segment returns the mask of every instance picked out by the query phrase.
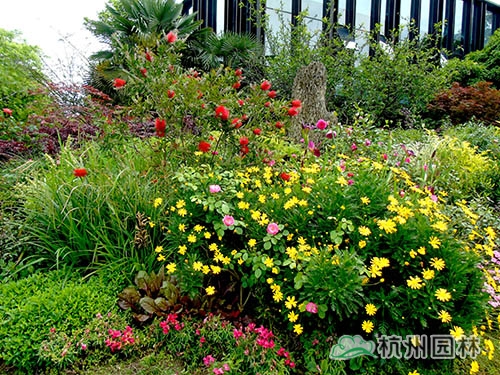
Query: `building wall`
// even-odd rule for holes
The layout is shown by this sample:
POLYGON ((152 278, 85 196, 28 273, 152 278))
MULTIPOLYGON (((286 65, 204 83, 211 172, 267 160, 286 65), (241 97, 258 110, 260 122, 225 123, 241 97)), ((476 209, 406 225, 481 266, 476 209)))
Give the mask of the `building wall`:
MULTIPOLYGON (((500 27, 500 7, 497 3, 481 0, 184 0, 184 12, 197 12, 198 18, 204 20, 204 26, 211 27, 217 32, 232 31, 240 33, 252 33, 263 38, 263 33, 252 21, 251 4, 263 5, 272 29, 278 25, 280 17, 293 24, 297 15, 302 11, 308 10, 306 21, 311 30, 323 27, 322 19, 327 18, 329 22, 343 26, 349 31, 370 31, 380 24, 380 34, 387 37, 401 25, 407 25, 412 21, 417 28, 418 35, 432 34, 441 36, 442 47, 458 55, 483 48, 494 31, 500 27), (442 27, 435 27, 439 22, 442 27)), ((417 37, 405 30, 400 37, 417 37)))

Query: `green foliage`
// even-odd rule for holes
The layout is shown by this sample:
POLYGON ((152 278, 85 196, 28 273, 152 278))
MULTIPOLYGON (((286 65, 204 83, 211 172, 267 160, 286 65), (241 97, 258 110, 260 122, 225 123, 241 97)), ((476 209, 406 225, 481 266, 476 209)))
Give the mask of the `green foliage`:
MULTIPOLYGON (((0 285, 0 297, 2 301, 0 333, 0 358, 8 365, 23 371, 33 372, 36 368, 43 368, 52 362, 44 354, 45 350, 42 346, 42 342, 50 337, 51 332, 65 332, 70 335, 77 331, 81 332, 85 326, 94 319, 97 313, 106 314, 115 310, 115 286, 110 287, 97 278, 92 278, 85 282, 79 281, 76 275, 72 276, 67 272, 54 272, 46 274, 36 274, 21 280, 0 285)), ((68 360, 61 351, 57 353, 59 361, 68 360)), ((61 349, 70 347, 76 343, 65 341, 61 349)))
POLYGON ((490 38, 486 46, 481 50, 475 51, 467 55, 465 59, 478 63, 481 67, 481 73, 480 79, 490 82, 498 89, 500 89, 500 30, 497 29, 490 38))
MULTIPOLYGON (((28 104, 32 102, 34 97, 32 92, 38 89, 45 82, 45 78, 42 72, 42 65, 40 51, 37 47, 28 45, 20 39, 20 33, 0 29, 0 55, 2 60, 2 64, 0 68, 0 101, 2 104, 2 108, 8 108, 12 110, 15 117, 18 121, 25 120, 30 112, 27 108, 28 104)), ((5 139, 4 131, 9 129, 3 129, 0 123, 0 139, 5 139)))
POLYGON ((134 272, 140 269, 151 269, 151 265, 154 261, 153 243, 160 232, 160 228, 155 228, 151 233, 146 235, 145 228, 150 226, 150 222, 155 220, 156 211, 152 206, 158 187, 158 175, 152 175, 155 163, 150 161, 156 157, 147 144, 115 144, 113 149, 108 150, 106 145, 93 143, 85 146, 77 152, 72 152, 68 145, 63 148, 57 160, 47 156, 47 168, 33 171, 32 180, 18 187, 18 193, 25 196, 26 230, 37 238, 37 247, 30 254, 32 258, 42 262, 45 268, 54 268, 64 264, 87 269, 91 271, 104 267, 120 271, 128 277, 134 272), (74 170, 83 166, 88 173, 86 177, 74 177, 74 170))

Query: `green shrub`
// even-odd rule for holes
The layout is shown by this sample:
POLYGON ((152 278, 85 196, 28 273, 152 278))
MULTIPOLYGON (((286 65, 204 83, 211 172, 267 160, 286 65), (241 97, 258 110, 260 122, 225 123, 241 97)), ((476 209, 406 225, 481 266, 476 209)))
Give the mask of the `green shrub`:
MULTIPOLYGON (((21 280, 0 285, 0 297, 2 301, 0 333, 0 358, 7 365, 23 371, 33 372, 37 369, 50 365, 53 361, 48 359, 44 353, 45 349, 40 345, 54 332, 65 332, 69 335, 75 332, 80 331, 99 313, 105 315, 116 310, 116 288, 105 283, 96 278, 92 278, 84 282, 66 272, 53 272, 46 274, 37 274, 21 280)), ((60 362, 65 355, 62 351, 58 353, 60 362)), ((64 342, 67 347, 78 344, 71 342, 64 342)))

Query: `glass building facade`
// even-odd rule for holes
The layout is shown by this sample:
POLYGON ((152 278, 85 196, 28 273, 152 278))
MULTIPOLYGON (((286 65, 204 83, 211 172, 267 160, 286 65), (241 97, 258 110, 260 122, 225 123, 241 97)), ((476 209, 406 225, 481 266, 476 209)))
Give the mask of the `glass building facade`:
MULTIPOLYGON (((263 32, 255 24, 254 19, 259 16, 251 11, 253 3, 265 10, 270 26, 277 25, 281 18, 293 25, 296 15, 307 9, 306 23, 311 30, 324 27, 322 19, 327 19, 330 23, 343 26, 350 31, 365 31, 374 30, 379 25, 381 35, 387 36, 402 25, 407 25, 411 22, 416 26, 419 34, 441 34, 442 47, 457 54, 466 53, 483 48, 494 31, 500 27, 500 1, 474 0, 184 0, 184 13, 197 12, 197 17, 204 21, 204 26, 210 27, 218 33, 229 31, 240 33, 251 33, 263 39, 263 32), (440 22, 443 27, 435 28, 440 22)), ((406 30, 400 37, 415 37, 406 30)))

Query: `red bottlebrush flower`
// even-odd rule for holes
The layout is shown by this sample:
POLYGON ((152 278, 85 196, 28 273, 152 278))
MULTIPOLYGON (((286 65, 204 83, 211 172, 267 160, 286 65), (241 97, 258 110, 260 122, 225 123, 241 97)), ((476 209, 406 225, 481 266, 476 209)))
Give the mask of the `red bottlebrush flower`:
POLYGON ((209 143, 205 141, 200 141, 198 145, 198 150, 205 153, 209 151, 210 149, 210 143, 209 143))
POLYGON ((243 72, 241 71, 243 70, 239 68, 235 70, 235 75, 239 77, 242 76, 243 72))
POLYGON ((249 117, 245 114, 243 114, 241 118, 243 120, 241 121, 246 121, 248 118, 249 117))
POLYGON ((292 107, 301 107, 302 104, 300 100, 296 99, 294 101, 293 99, 291 103, 292 107))
POLYGON ((141 68, 140 70, 141 74, 145 77, 147 76, 147 69, 145 68, 141 68))
POLYGON ((3 108, 3 112, 7 115, 12 116, 13 112, 11 109, 7 108, 3 108))
POLYGON ((261 129, 257 128, 253 130, 253 133, 256 135, 260 135, 261 133, 261 129))
POLYGON ((241 87, 241 83, 238 81, 236 82, 231 86, 235 89, 239 89, 241 87))
POLYGON ((241 137, 239 141, 240 145, 243 146, 247 146, 249 142, 248 138, 246 137, 241 137))
POLYGON ((245 155, 249 153, 249 149, 248 146, 243 146, 242 145, 241 150, 242 155, 245 155))
POLYGON ((284 127, 284 124, 279 121, 277 121, 275 125, 276 128, 280 129, 284 127))
POLYGON ((237 101, 240 106, 243 106, 244 105, 244 101, 240 99, 237 101))
POLYGON ((273 90, 271 91, 269 91, 267 95, 268 95, 268 97, 272 99, 276 98, 277 94, 277 92, 273 90))
POLYGON ((229 117, 229 110, 225 107, 221 105, 217 107, 215 111, 215 117, 218 118, 219 118, 224 121, 227 121, 229 117))
POLYGON ((152 61, 152 55, 147 51, 146 50, 145 56, 146 60, 150 62, 152 61))
POLYGON ((298 115, 298 107, 292 107, 288 109, 288 115, 293 117, 294 116, 298 115))
POLYGON ((177 40, 177 34, 175 32, 171 31, 166 35, 166 38, 167 42, 172 44, 173 43, 177 40))
POLYGON ((260 87, 261 87, 262 90, 266 91, 270 89, 271 87, 271 83, 268 81, 266 80, 262 82, 260 87))
POLYGON ((232 120, 231 123, 236 129, 241 127, 242 125, 242 123, 240 119, 238 118, 236 118, 232 120))
POLYGON ((116 88, 120 88, 124 86, 125 86, 126 82, 125 80, 120 78, 116 78, 114 81, 114 87, 116 88))
POLYGON ((166 120, 158 118, 156 118, 155 123, 155 125, 156 133, 158 137, 163 137, 165 136, 166 124, 166 120))
POLYGON ((264 103, 265 108, 266 107, 270 107, 271 103, 268 101, 264 103))
POLYGON ((175 94, 175 91, 171 90, 168 90, 167 93, 168 98, 174 98, 175 94))
POLYGON ((198 90, 198 92, 197 99, 201 99, 203 96, 203 92, 202 92, 198 90))
POLYGON ((284 172, 283 171, 280 175, 281 178, 285 181, 289 181, 291 177, 288 173, 284 172))
POLYGON ((84 168, 77 168, 75 169, 74 169, 73 173, 75 177, 83 178, 84 177, 88 174, 86 169, 84 168))

